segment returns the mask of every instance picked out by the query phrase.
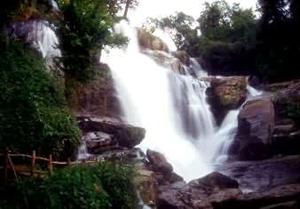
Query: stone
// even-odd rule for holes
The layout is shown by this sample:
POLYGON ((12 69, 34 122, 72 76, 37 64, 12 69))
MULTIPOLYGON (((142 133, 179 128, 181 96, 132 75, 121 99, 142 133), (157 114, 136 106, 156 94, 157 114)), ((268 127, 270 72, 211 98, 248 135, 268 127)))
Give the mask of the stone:
POLYGON ((82 117, 77 117, 80 129, 85 133, 90 132, 103 132, 112 136, 119 146, 128 148, 132 148, 139 144, 144 139, 145 135, 145 129, 120 122, 119 122, 115 120, 99 118, 93 118, 81 116, 82 117))
POLYGON ((192 181, 187 184, 183 182, 177 182, 170 185, 161 186, 159 189, 159 193, 157 203, 157 208, 161 209, 213 209, 212 202, 219 202, 230 199, 239 197, 241 195, 241 191, 237 188, 239 184, 235 181, 219 173, 214 172, 203 178, 192 181))
POLYGON ((210 86, 207 90, 208 102, 210 103, 213 114, 214 114, 218 124, 220 124, 229 110, 235 109, 239 107, 245 100, 247 96, 247 84, 246 77, 238 76, 233 76, 231 77, 216 77, 210 78, 211 84, 211 88, 210 86))
POLYGON ((85 141, 88 153, 91 154, 100 154, 108 150, 111 150, 118 147, 116 140, 113 139, 113 136, 102 132, 88 132, 81 138, 85 141))
POLYGON ((169 174, 173 172, 173 169, 172 165, 168 162, 167 161, 163 154, 159 153, 160 152, 153 151, 149 149, 146 152, 147 160, 148 158, 151 168, 155 171, 160 172, 164 174, 169 174))
POLYGON ((237 134, 235 138, 233 143, 230 148, 230 154, 236 155, 239 160, 257 160, 264 159, 270 156, 270 152, 271 138, 274 130, 275 122, 274 105, 269 97, 262 98, 251 100, 247 102, 242 107, 238 116, 238 127, 237 134))
POLYGON ((120 119, 122 116, 121 106, 118 99, 113 79, 110 70, 108 66, 104 64, 98 64, 97 68, 103 73, 97 74, 93 79, 93 80, 86 84, 75 83, 72 92, 69 96, 70 106, 71 110, 77 115, 81 115, 95 117, 107 117, 120 119))
POLYGON ((140 28, 137 30, 138 40, 139 46, 143 49, 147 49, 163 51, 168 52, 169 50, 167 45, 159 38, 155 36, 150 32, 144 29, 140 28))

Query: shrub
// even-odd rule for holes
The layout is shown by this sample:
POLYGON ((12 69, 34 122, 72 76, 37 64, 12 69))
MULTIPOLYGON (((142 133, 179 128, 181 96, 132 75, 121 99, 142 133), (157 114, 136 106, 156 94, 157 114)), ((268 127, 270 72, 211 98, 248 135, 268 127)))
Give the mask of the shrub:
MULTIPOLYGON (((15 188, 15 194, 10 197, 18 197, 18 199, 13 201, 14 208, 31 209, 137 209, 137 198, 136 193, 132 179, 133 177, 133 168, 123 165, 107 163, 102 163, 94 166, 89 166, 83 165, 66 168, 61 170, 55 171, 53 175, 43 181, 33 180, 25 180, 20 182, 15 188)), ((12 205, 12 202, 7 202, 6 205, 12 205)))

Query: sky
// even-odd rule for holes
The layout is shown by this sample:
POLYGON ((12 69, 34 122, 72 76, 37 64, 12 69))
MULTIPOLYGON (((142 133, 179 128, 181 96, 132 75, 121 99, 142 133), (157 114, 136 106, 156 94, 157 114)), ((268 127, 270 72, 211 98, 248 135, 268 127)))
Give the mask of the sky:
MULTIPOLYGON (((202 9, 205 1, 211 2, 215 0, 139 0, 139 4, 138 8, 134 11, 130 11, 131 14, 129 14, 131 20, 136 24, 140 24, 145 21, 147 17, 164 17, 173 14, 177 11, 181 11, 198 19, 199 14, 202 9)), ((243 8, 247 8, 251 7, 254 9, 256 8, 257 0, 226 0, 229 4, 235 3, 239 3, 243 8)))

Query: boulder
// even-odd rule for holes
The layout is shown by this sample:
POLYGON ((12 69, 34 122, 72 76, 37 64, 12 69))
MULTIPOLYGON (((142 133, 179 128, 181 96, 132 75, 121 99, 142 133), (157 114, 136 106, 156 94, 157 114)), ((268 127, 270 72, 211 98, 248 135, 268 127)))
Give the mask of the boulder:
POLYGON ((265 89, 273 93, 273 100, 275 108, 276 116, 277 121, 280 121, 284 119, 288 119, 293 120, 298 128, 300 127, 300 80, 293 80, 293 81, 278 83, 266 86, 265 89))
POLYGON ((247 209, 298 209, 300 205, 300 184, 291 184, 289 185, 285 185, 274 188, 267 191, 261 192, 254 192, 242 195, 238 198, 235 199, 225 200, 221 202, 217 202, 211 203, 214 205, 214 209, 242 209, 240 208, 247 209))
POLYGON ((161 186, 159 192, 157 203, 157 209, 162 209, 212 209, 213 207, 211 203, 217 201, 217 202, 235 198, 239 197, 241 195, 241 191, 237 188, 239 184, 235 181, 219 173, 213 173, 201 179, 195 180, 187 184, 183 182, 177 182, 173 184, 165 186, 161 186))
POLYGON ((163 51, 168 52, 169 50, 167 45, 159 38, 155 36, 150 32, 144 29, 140 28, 137 30, 138 40, 139 46, 143 49, 147 49, 163 51))
POLYGON ((162 173, 169 174, 173 172, 173 168, 171 164, 169 163, 168 162, 164 156, 164 155, 158 152, 154 151, 148 149, 146 152, 147 159, 149 160, 151 167, 154 171, 160 172, 162 173))
POLYGON ((144 50, 143 53, 147 55, 151 58, 158 64, 164 67, 171 69, 173 72, 184 75, 186 72, 184 64, 177 58, 163 51, 156 51, 148 50, 144 50))
POLYGON ((210 103, 212 111, 214 114, 218 124, 220 124, 229 110, 238 108, 245 100, 247 96, 247 82, 246 77, 238 76, 231 77, 217 77, 211 78, 211 87, 207 88, 208 102, 210 103))
POLYGON ((223 173, 239 182, 239 186, 242 191, 249 192, 257 192, 268 191, 276 187, 289 184, 295 184, 300 183, 300 156, 286 156, 281 158, 273 158, 264 160, 256 161, 238 161, 228 162, 219 166, 217 169, 219 172, 223 173))
POLYGON ((258 160, 266 158, 270 155, 270 151, 271 139, 273 133, 275 122, 274 107, 272 102, 270 98, 266 97, 249 101, 244 104, 238 116, 238 127, 237 134, 232 145, 230 149, 230 153, 237 156, 241 160, 258 160))
POLYGON ((84 117, 79 117, 77 118, 78 120, 79 126, 83 132, 83 133, 94 132, 103 132, 112 136, 119 146, 128 148, 132 148, 139 144, 143 139, 145 136, 145 129, 138 127, 137 127, 123 123, 113 120, 107 119, 84 117))
POLYGON ((118 147, 116 140, 114 140, 113 136, 102 132, 87 132, 82 138, 85 142, 87 149, 88 153, 91 154, 100 154, 108 150, 111 150, 118 147))

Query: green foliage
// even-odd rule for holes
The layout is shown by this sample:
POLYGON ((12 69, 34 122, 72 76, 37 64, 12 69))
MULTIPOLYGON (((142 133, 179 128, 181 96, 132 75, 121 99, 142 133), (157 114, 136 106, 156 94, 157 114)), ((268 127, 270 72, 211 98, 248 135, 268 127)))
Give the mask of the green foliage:
POLYGON ((96 70, 95 66, 99 61, 101 51, 104 45, 118 45, 126 43, 126 39, 119 36, 114 36, 112 30, 113 25, 118 19, 116 16, 117 9, 112 2, 107 0, 103 1, 93 0, 72 0, 68 1, 64 0, 60 0, 59 5, 64 17, 64 18, 60 23, 58 27, 58 32, 61 41, 62 59, 63 69, 66 74, 67 78, 73 78, 81 82, 85 82, 93 78, 96 70))
POLYGON ((63 92, 56 81, 48 74, 42 58, 34 52, 23 45, 9 39, 1 38, 0 43, 1 50, 0 53, 0 78, 1 82, 0 89, 1 93, 0 100, 0 149, 8 147, 15 151, 24 152, 30 152, 34 150, 41 154, 53 154, 57 157, 69 156, 74 153, 76 147, 79 143, 79 130, 76 125, 75 121, 66 108, 63 92))
POLYGON ((52 176, 44 180, 24 180, 18 183, 18 185, 14 195, 19 198, 12 203, 8 201, 6 205, 13 204, 15 209, 65 209, 137 209, 137 198, 135 189, 132 178, 134 174, 132 168, 124 165, 107 163, 102 163, 94 166, 87 166, 83 165, 71 167, 56 171, 52 176))
POLYGON ((162 28, 168 28, 175 29, 174 41, 179 49, 187 51, 191 56, 200 57, 204 60, 204 67, 209 70, 211 74, 246 74, 255 69, 255 57, 256 35, 256 20, 252 10, 240 8, 238 4, 230 6, 224 1, 222 0, 211 3, 205 3, 204 9, 200 14, 200 16, 196 22, 189 16, 182 13, 178 13, 174 16, 170 16, 162 19, 153 21, 162 28))
POLYGON ((300 40, 299 42, 300 33, 299 29, 300 25, 300 8, 299 1, 295 0, 271 0, 273 1, 260 0, 260 10, 262 14, 259 23, 258 34, 257 38, 258 42, 257 46, 258 52, 257 66, 261 77, 271 81, 279 81, 298 78, 300 77, 300 64, 298 60, 300 55, 300 40))

